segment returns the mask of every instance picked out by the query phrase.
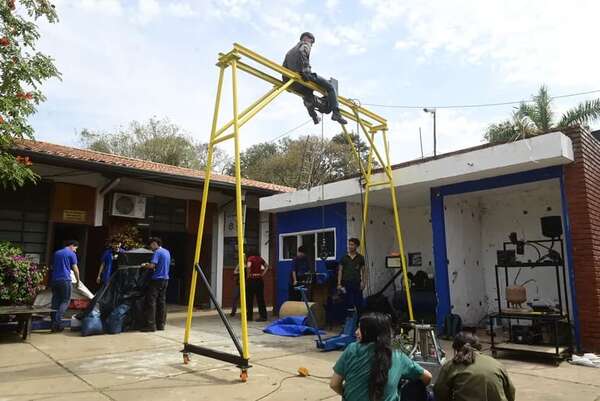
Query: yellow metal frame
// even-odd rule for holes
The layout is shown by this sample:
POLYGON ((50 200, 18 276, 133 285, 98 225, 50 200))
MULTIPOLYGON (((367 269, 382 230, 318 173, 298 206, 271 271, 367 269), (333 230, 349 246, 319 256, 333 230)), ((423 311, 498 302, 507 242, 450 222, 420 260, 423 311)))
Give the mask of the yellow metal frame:
MULTIPOLYGON (((211 174, 214 147, 218 144, 233 139, 234 143, 237 237, 240 286, 241 334, 243 353, 242 358, 250 359, 246 306, 246 300, 244 250, 242 200, 242 180, 240 172, 240 155, 239 140, 240 128, 281 94, 287 91, 297 94, 290 85, 297 83, 325 95, 324 90, 312 82, 303 81, 298 73, 285 68, 237 43, 229 53, 220 54, 218 59, 219 75, 204 181, 202 199, 194 257, 194 264, 198 266, 202 244, 211 174), (238 111, 238 69, 273 85, 271 89, 242 111, 238 111), (233 118, 219 128, 218 121, 226 68, 231 68, 233 118), (288 81, 284 82, 278 77, 271 74, 287 77, 288 81), (248 64, 246 60, 256 65, 248 64)), ((366 169, 363 165, 356 148, 345 126, 341 125, 346 138, 351 147, 366 185, 361 236, 361 243, 365 245, 366 231, 366 222, 368 218, 368 197, 370 188, 381 185, 389 185, 391 193, 396 234, 402 262, 404 286, 406 290, 410 320, 414 320, 407 275, 406 263, 398 210, 389 153, 389 146, 387 140, 387 121, 382 117, 364 108, 350 100, 339 96, 340 113, 347 118, 358 123, 370 146, 366 169), (381 182, 372 182, 373 168, 373 156, 377 159, 384 171, 387 180, 381 182), (384 148, 384 158, 376 147, 377 135, 382 137, 384 148)), ((198 274, 193 268, 183 343, 189 343, 198 274)))

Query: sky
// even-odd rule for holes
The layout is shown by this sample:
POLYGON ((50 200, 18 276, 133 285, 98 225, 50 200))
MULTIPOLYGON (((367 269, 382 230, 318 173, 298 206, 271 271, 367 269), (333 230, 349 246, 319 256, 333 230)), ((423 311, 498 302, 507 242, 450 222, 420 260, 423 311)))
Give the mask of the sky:
MULTIPOLYGON (((60 20, 56 25, 39 21, 41 35, 39 49, 55 58, 63 79, 48 81, 43 87, 48 99, 32 119, 37 139, 72 146, 80 146, 78 132, 84 129, 111 133, 133 120, 143 121, 153 117, 169 119, 198 141, 208 142, 218 75, 216 64, 219 52, 228 52, 235 41, 279 63, 305 30, 317 37, 311 55, 312 70, 323 76, 338 79, 340 95, 358 100, 365 105, 416 106, 411 109, 375 106, 364 106, 388 119, 391 159, 396 163, 421 157, 419 134, 421 128, 424 156, 433 154, 432 117, 422 111, 422 107, 494 103, 527 99, 544 83, 553 96, 600 90, 600 52, 594 51, 600 1, 511 0, 493 1, 452 0, 405 1, 395 0, 297 0, 279 1, 239 0, 54 0, 60 20)), ((271 141, 301 125, 287 135, 292 138, 308 134, 333 136, 341 130, 326 117, 323 127, 311 124, 299 98, 286 92, 241 129, 241 149, 262 141, 271 141)), ((513 106, 437 109, 437 132, 438 154, 480 144, 487 126, 509 116, 513 106)), ((239 77, 240 109, 269 89, 268 84, 247 76, 239 77)), ((556 99, 554 105, 557 117, 565 110, 600 93, 556 99)), ((231 101, 229 81, 225 85, 221 122, 229 117, 231 101)), ((230 143, 223 149, 233 151, 230 143)))

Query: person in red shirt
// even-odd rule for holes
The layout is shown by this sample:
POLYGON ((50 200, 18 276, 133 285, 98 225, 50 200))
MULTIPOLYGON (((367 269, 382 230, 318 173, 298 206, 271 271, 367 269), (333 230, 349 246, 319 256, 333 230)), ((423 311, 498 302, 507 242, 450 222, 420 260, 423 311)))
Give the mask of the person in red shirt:
POLYGON ((259 309, 260 318, 256 322, 262 322, 267 321, 267 313, 264 296, 264 277, 267 273, 269 269, 269 266, 264 259, 255 252, 249 250, 247 261, 247 294, 246 298, 247 314, 247 321, 253 321, 253 311, 254 297, 256 297, 259 309))

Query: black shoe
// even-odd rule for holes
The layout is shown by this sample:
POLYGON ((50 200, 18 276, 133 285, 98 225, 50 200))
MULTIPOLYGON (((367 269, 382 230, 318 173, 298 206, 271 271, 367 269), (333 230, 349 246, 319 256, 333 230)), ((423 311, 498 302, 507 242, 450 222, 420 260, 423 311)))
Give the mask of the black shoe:
POLYGON ((258 319, 257 318, 256 322, 265 322, 269 319, 262 317, 258 319))
POLYGON ((51 332, 54 333, 59 333, 64 331, 64 327, 60 326, 54 326, 51 328, 51 332))
POLYGON ((165 327, 163 326, 157 326, 157 329, 155 330, 160 331, 164 331, 165 329, 165 327))
POLYGON ((339 123, 343 125, 345 125, 347 124, 347 120, 343 118, 339 111, 337 112, 332 112, 332 117, 330 118, 334 121, 336 121, 339 123))
POLYGON ((232 316, 232 318, 236 316, 236 312, 235 311, 231 311, 230 316, 231 318, 232 316))
POLYGON ((155 332, 155 329, 153 328, 149 328, 148 327, 140 329, 141 332, 155 332))

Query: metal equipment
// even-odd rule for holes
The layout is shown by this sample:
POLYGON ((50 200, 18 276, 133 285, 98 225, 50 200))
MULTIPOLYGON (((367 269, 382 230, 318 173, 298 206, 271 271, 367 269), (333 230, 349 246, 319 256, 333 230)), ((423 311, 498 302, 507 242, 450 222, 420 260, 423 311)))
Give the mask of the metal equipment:
MULTIPOLYGON (((243 227, 242 220, 242 179, 240 171, 240 128, 280 95, 286 91, 299 95, 291 86, 294 82, 325 95, 324 90, 314 83, 302 80, 299 74, 284 67, 236 43, 231 51, 218 56, 219 76, 211 132, 208 144, 208 151, 194 260, 184 336, 184 363, 189 360, 190 353, 195 353, 236 364, 241 368, 241 380, 247 380, 250 355, 249 348, 247 318, 245 305, 246 300, 243 227), (237 240, 238 258, 240 269, 241 343, 229 324, 225 324, 240 355, 225 354, 191 344, 190 339, 192 319, 198 276, 203 276, 199 262, 205 224, 214 148, 217 144, 233 139, 234 144, 237 240), (247 107, 240 111, 238 105, 238 71, 243 71, 272 85, 272 88, 247 107), (221 108, 221 101, 225 72, 229 67, 231 71, 232 105, 233 117, 226 123, 219 127, 218 119, 221 108), (281 75, 286 78, 285 82, 280 79, 281 75)), ((340 125, 351 148, 353 155, 359 166, 365 185, 365 195, 363 207, 363 222, 368 222, 368 195, 371 188, 383 185, 389 187, 390 191, 398 249, 401 256, 409 315, 413 321, 412 304, 407 274, 406 262, 391 164, 389 154, 389 145, 387 137, 388 125, 384 118, 364 108, 355 102, 340 96, 338 100, 340 105, 340 114, 358 124, 370 147, 366 169, 361 160, 355 145, 345 125, 340 125), (379 162, 381 169, 373 172, 373 157, 379 162), (383 143, 383 153, 378 150, 376 142, 383 143), (373 175, 382 175, 383 179, 373 181, 373 175)), ((366 224, 362 224, 361 243, 365 243, 366 224)), ((228 319, 220 312, 221 319, 226 323, 228 319)))

